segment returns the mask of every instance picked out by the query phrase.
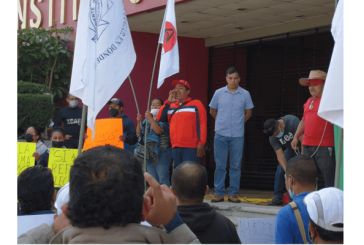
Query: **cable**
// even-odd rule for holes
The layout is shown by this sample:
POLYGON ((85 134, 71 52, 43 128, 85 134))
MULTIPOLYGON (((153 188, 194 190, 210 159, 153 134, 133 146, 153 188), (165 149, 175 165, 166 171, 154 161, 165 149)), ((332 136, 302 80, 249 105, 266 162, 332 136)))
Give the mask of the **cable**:
MULTIPOLYGON (((325 133, 328 121, 327 120, 325 126, 321 140, 316 150, 315 151, 310 157, 313 157, 319 148, 322 142, 324 136, 324 132, 325 133)), ((299 153, 299 148, 296 152, 296 150, 294 150, 297 156, 298 154, 299 156, 300 151, 299 153)))

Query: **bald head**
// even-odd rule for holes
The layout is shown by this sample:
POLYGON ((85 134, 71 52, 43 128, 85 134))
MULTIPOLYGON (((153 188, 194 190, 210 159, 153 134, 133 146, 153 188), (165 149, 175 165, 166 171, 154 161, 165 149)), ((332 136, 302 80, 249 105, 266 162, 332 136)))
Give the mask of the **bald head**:
POLYGON ((205 194, 207 182, 207 174, 206 170, 202 165, 192 162, 184 162, 179 165, 174 171, 172 177, 172 186, 178 198, 179 202, 188 203, 202 203, 205 194))

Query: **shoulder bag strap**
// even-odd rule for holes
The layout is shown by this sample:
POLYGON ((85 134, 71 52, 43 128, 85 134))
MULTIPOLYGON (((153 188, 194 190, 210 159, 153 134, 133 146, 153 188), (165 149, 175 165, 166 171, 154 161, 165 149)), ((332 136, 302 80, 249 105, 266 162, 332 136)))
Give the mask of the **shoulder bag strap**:
POLYGON ((193 100, 188 101, 183 103, 173 111, 169 119, 170 122, 172 118, 175 113, 176 112, 183 107, 183 106, 192 101, 193 100))
POLYGON ((308 240, 307 242, 304 226, 301 215, 300 216, 299 208, 296 203, 297 202, 293 201, 289 203, 289 205, 294 213, 296 219, 298 224, 302 239, 304 244, 309 244, 308 240))

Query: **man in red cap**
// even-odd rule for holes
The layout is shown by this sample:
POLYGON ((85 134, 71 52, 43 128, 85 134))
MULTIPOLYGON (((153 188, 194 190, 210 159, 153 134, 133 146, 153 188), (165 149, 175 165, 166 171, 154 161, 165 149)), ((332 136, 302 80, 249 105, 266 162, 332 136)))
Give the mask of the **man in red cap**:
POLYGON ((190 86, 188 82, 184 80, 176 80, 171 83, 174 89, 169 92, 169 96, 162 107, 160 109, 157 118, 158 121, 163 122, 169 122, 170 130, 170 139, 172 146, 172 156, 176 168, 181 162, 190 161, 200 163, 200 158, 205 154, 204 147, 207 135, 207 120, 206 111, 200 100, 193 100, 189 97, 190 91, 190 86))
POLYGON ((326 187, 334 187, 335 171, 335 166, 334 129, 333 124, 325 120, 317 115, 326 78, 326 73, 319 70, 312 70, 309 75, 309 78, 303 78, 298 81, 303 86, 308 86, 310 93, 312 96, 304 105, 304 115, 298 127, 293 140, 291 144, 293 149, 297 149, 297 145, 300 137, 303 133, 303 155, 312 157, 320 170, 324 178, 326 187))

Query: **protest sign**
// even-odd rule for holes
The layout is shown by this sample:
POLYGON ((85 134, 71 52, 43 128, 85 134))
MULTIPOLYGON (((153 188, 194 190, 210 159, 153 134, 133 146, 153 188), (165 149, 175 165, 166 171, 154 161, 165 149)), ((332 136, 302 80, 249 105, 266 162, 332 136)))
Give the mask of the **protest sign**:
POLYGON ((17 145, 17 176, 19 176, 21 172, 28 168, 35 165, 35 159, 32 155, 36 152, 36 143, 30 143, 18 142, 17 145))
POLYGON ((123 125, 122 118, 118 118, 116 119, 97 119, 96 122, 96 126, 95 137, 93 141, 92 138, 92 130, 89 128, 87 128, 87 136, 88 136, 84 143, 83 149, 87 150, 88 149, 98 146, 106 145, 107 144, 115 146, 124 149, 124 142, 119 139, 119 136, 123 135, 123 125))
POLYGON ((56 148, 52 148, 50 149, 48 166, 52 171, 52 172, 54 180, 54 185, 56 188, 60 188, 64 186, 65 184, 69 182, 69 177, 71 166, 73 165, 74 161, 77 157, 78 153, 77 149, 56 148))
POLYGON ((276 217, 272 218, 239 218, 238 229, 238 234, 240 239, 243 244, 275 244, 275 229, 276 217))
POLYGON ((53 224, 54 220, 54 214, 43 214, 39 215, 27 215, 17 216, 17 237, 43 224, 46 224, 50 226, 53 224))

